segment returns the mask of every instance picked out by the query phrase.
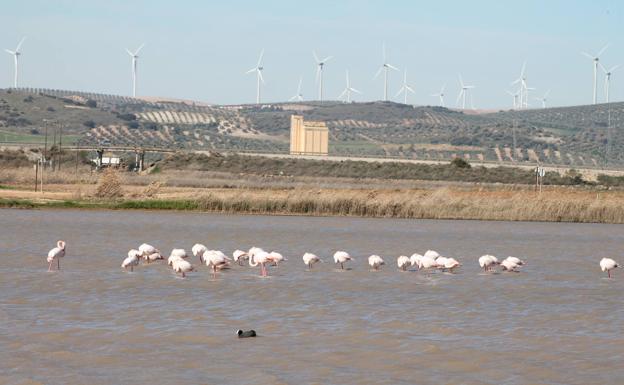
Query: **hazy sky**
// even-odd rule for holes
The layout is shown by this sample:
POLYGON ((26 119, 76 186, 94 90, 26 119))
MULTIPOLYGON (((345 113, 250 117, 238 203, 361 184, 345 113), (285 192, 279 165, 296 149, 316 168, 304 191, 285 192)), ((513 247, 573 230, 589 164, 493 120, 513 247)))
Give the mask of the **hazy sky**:
MULTIPOLYGON (((21 49, 21 86, 80 90, 131 95, 131 59, 125 51, 146 43, 139 60, 138 95, 193 99, 222 104, 248 103, 255 101, 255 76, 243 74, 255 65, 261 48, 265 48, 263 101, 283 101, 295 94, 299 77, 303 77, 303 94, 306 99, 316 98, 314 49, 322 56, 334 55, 325 70, 325 99, 335 99, 344 88, 346 68, 350 73, 352 86, 363 92, 355 100, 380 100, 383 93, 383 79, 372 80, 381 62, 381 45, 386 42, 389 63, 408 71, 408 82, 417 90, 408 100, 416 104, 437 104, 437 99, 430 96, 446 83, 446 104, 455 105, 458 89, 458 72, 462 74, 466 84, 475 84, 474 101, 477 108, 501 108, 510 106, 512 98, 504 92, 519 74, 522 61, 527 59, 528 86, 538 88, 530 97, 534 107, 541 103, 533 99, 551 89, 549 105, 587 104, 591 102, 592 82, 592 61, 581 55, 579 51, 596 52, 607 43, 612 43, 601 59, 606 67, 624 63, 624 6, 622 2, 601 0, 450 1, 232 1, 102 1, 4 0, 0 20, 2 31, 0 47, 13 49, 22 36, 28 36, 21 49)), ((0 62, 0 86, 12 86, 13 58, 3 51, 0 62)), ((624 100, 624 67, 612 76, 611 100, 624 100)), ((402 73, 390 74, 390 92, 393 98, 400 86, 402 73)), ((599 73, 599 100, 603 100, 604 75, 599 73)))

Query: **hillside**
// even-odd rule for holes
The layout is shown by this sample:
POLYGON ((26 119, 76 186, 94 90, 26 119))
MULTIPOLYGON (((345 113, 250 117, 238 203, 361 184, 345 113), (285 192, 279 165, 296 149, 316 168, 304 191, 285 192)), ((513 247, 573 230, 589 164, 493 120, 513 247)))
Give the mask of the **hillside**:
POLYGON ((389 102, 352 103, 318 102, 287 103, 257 106, 217 106, 159 98, 139 99, 117 96, 57 90, 22 89, 18 90, 0 90, 0 141, 41 142, 43 118, 63 122, 68 140, 91 144, 147 146, 188 149, 286 152, 288 148, 289 118, 292 113, 302 113, 306 119, 326 121, 330 129, 330 154, 337 155, 381 156, 424 159, 448 159, 458 156, 471 160, 559 163, 575 167, 604 165, 608 147, 609 165, 621 165, 624 161, 622 150, 624 142, 619 130, 624 119, 624 103, 518 111, 505 111, 483 114, 470 114, 439 107, 415 107, 389 102), (611 121, 611 145, 607 146, 609 113, 611 121))

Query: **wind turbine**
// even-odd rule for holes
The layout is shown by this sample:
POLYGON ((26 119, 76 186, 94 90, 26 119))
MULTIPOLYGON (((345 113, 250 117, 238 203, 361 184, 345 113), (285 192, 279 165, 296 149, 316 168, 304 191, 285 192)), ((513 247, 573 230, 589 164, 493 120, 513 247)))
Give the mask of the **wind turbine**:
POLYGON ((608 71, 600 62, 600 66, 602 70, 605 74, 605 81, 604 86, 606 99, 606 103, 609 103, 609 96, 610 82, 610 78, 612 74, 616 69, 620 67, 620 65, 618 65, 611 67, 608 71))
POLYGON ((14 51, 7 49, 5 49, 6 52, 14 56, 14 88, 18 88, 18 59, 21 54, 20 49, 20 48, 26 37, 23 37, 18 44, 15 50, 14 51))
POLYGON ((144 42, 134 53, 130 51, 130 50, 126 48, 126 52, 131 56, 132 60, 132 67, 133 89, 133 97, 136 97, 136 93, 137 73, 137 59, 139 58, 138 54, 140 50, 145 46, 144 42))
POLYGON ((388 63, 387 62, 385 44, 384 42, 382 45, 382 64, 376 74, 375 73, 374 79, 375 79, 379 76, 382 71, 384 72, 384 94, 383 101, 387 101, 387 94, 388 88, 387 84, 388 78, 388 71, 391 69, 397 71, 398 71, 398 68, 388 63))
POLYGON ((246 74, 249 74, 255 72, 257 76, 257 87, 256 104, 260 104, 260 93, 261 83, 264 84, 264 80, 262 74, 263 69, 264 69, 261 62, 262 62, 263 55, 264 53, 264 49, 262 49, 256 66, 253 68, 247 71, 246 74))
POLYGON ((404 95, 404 104, 407 104, 407 92, 415 93, 413 89, 407 84, 407 74, 405 69, 404 71, 404 76, 403 83, 401 88, 395 96, 399 96, 403 91, 404 95))
POLYGON ((513 97, 513 108, 514 110, 517 109, 518 103, 518 97, 521 91, 515 92, 517 93, 512 93, 512 92, 507 90, 506 93, 513 97))
POLYGON ((595 55, 591 55, 585 52, 581 52, 581 54, 591 59, 593 62, 593 104, 597 104, 597 74, 599 62, 599 58, 609 46, 609 44, 607 44, 595 55))
POLYGON ((519 93, 519 103, 514 101, 514 108, 520 109, 524 108, 525 104, 528 105, 528 97, 526 77, 525 73, 526 65, 526 61, 524 61, 521 70, 519 77, 510 84, 512 85, 519 84, 519 90, 516 94, 517 97, 519 93))
POLYGON ((436 94, 433 94, 430 96, 439 97, 439 102, 441 107, 445 107, 444 98, 444 94, 445 86, 444 84, 441 88, 440 92, 436 94))
POLYGON ((542 108, 546 108, 546 104, 547 98, 550 92, 550 90, 548 90, 543 96, 542 98, 535 98, 536 100, 541 101, 542 105, 542 108))
MULTIPOLYGON (((462 109, 465 109, 466 95, 470 89, 474 89, 476 87, 472 85, 464 85, 463 80, 461 76, 461 74, 458 74, 460 85, 460 91, 456 103, 459 103, 460 99, 462 100, 462 109)), ((471 105, 472 103, 472 97, 471 99, 471 105)), ((471 107, 474 109, 474 106, 471 107)))
POLYGON ((316 78, 316 79, 319 84, 319 99, 322 103, 323 99, 323 72, 324 66, 328 60, 329 61, 332 57, 333 56, 329 56, 323 59, 324 60, 319 60, 319 59, 315 51, 313 51, 313 55, 317 65, 316 78))
POLYGON ((350 86, 349 73, 347 69, 346 74, 346 87, 343 91, 339 96, 338 98, 341 99, 345 97, 346 104, 351 102, 351 92, 355 92, 356 93, 361 94, 361 92, 355 89, 350 86))
POLYGON ((292 97, 288 100, 291 101, 303 101, 303 96, 301 92, 302 82, 302 78, 300 77, 297 89, 297 93, 292 97))

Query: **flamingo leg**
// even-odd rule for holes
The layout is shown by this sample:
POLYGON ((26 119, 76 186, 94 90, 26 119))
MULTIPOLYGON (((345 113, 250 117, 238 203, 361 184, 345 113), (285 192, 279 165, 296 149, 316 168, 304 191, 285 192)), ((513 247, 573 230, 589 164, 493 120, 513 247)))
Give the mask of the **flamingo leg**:
POLYGON ((341 269, 344 269, 343 263, 341 263, 341 269))
POLYGON ((60 258, 58 258, 57 261, 57 269, 60 270, 60 258))
POLYGON ((133 266, 131 266, 131 272, 133 272, 133 266))
POLYGON ((608 278, 611 278, 610 274, 610 270, 607 270, 608 274, 608 278))
POLYGON ((50 261, 49 266, 48 272, 52 271, 51 270, 51 267, 53 262, 51 262, 50 261))

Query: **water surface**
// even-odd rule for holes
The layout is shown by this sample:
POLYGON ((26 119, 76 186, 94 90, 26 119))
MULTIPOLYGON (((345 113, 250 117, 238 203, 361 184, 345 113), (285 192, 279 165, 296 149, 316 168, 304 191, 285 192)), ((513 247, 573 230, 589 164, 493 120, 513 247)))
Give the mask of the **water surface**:
POLYGON ((0 209, 0 383, 91 384, 415 384, 624 384, 623 290, 624 271, 615 271, 615 280, 604 279, 597 262, 603 256, 619 256, 624 239, 624 225, 611 225, 254 216, 231 216, 195 213, 120 211, 20 210, 0 209), (259 269, 238 266, 213 278, 205 266, 185 279, 176 278, 163 263, 137 267, 134 273, 124 273, 119 266, 128 250, 144 242, 152 243, 167 253, 174 247, 190 248, 197 241, 230 254, 236 248, 246 249, 254 245, 283 253, 289 260, 278 268, 270 268, 270 278, 258 278, 259 269), (464 264, 456 275, 396 271, 396 256, 430 249, 458 258, 464 264), (519 256, 529 262, 520 274, 482 274, 475 260, 484 253, 519 256), (46 273, 45 255, 60 237, 67 241, 67 256, 61 261, 61 272, 46 273), (330 255, 340 248, 357 257, 347 272, 335 269, 330 255), (377 253, 388 261, 382 272, 369 272, 365 257, 377 253), (308 272, 300 257, 306 251, 314 252, 326 260, 308 272), (237 340, 235 330, 255 328, 259 338, 237 340))

